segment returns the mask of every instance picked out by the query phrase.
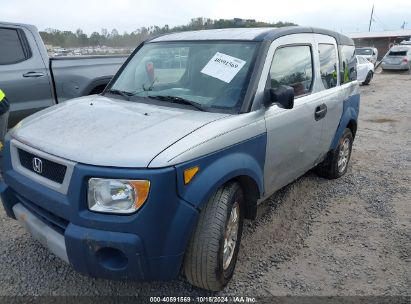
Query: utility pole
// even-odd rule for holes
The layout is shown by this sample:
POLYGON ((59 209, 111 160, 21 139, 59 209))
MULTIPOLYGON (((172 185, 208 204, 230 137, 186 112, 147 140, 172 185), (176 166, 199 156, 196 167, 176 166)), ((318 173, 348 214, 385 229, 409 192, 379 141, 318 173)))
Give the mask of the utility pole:
POLYGON ((373 19, 374 5, 373 5, 370 18, 369 25, 369 31, 370 33, 371 24, 373 19))

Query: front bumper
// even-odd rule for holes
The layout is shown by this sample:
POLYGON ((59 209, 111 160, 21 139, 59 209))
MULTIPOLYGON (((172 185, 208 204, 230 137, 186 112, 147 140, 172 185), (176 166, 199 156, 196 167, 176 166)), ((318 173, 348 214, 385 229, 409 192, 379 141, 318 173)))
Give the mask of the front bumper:
POLYGON ((149 280, 168 280, 178 276, 186 247, 198 217, 198 210, 177 195, 177 181, 175 168, 167 168, 151 170, 143 169, 120 169, 91 166, 80 164, 75 165, 66 196, 12 169, 9 149, 7 140, 3 162, 4 172, 4 183, 0 183, 0 193, 3 205, 9 217, 17 218, 29 232, 52 252, 70 264, 77 271, 91 276, 112 279, 149 280), (138 212, 128 215, 101 214, 89 211, 87 207, 87 181, 92 177, 139 179, 149 179, 152 183, 148 200, 138 212))
MULTIPOLYGON (((70 255, 71 264, 79 271, 92 276, 116 279, 130 279, 143 280, 147 278, 147 269, 144 269, 141 253, 143 248, 141 240, 136 235, 114 232, 108 232, 79 227, 74 225, 69 225, 65 234, 65 236, 52 228, 21 203, 17 203, 12 209, 16 218, 27 231, 38 241, 51 252, 67 263, 70 263, 68 256, 70 255)), ((177 265, 178 261, 178 257, 164 257, 167 262, 172 264, 177 265)))
MULTIPOLYGON (((78 272, 95 277, 112 279, 146 281, 153 280, 169 280, 177 277, 180 270, 185 248, 192 229, 197 218, 197 211, 186 205, 174 215, 170 215, 173 219, 173 226, 168 226, 169 234, 163 237, 158 237, 157 233, 161 230, 162 223, 154 220, 153 225, 147 225, 144 230, 153 232, 149 240, 143 231, 139 229, 137 224, 135 233, 105 230, 81 226, 68 222, 20 195, 11 188, 3 184, 1 192, 2 201, 7 214, 12 218, 16 218, 31 235, 57 256, 69 264, 78 272), (153 251, 160 253, 154 255, 153 251)), ((94 226, 92 221, 89 226, 94 226)), ((108 222, 107 228, 111 227, 108 222)))
POLYGON ((64 240, 64 236, 60 234, 51 228, 37 217, 25 207, 20 203, 16 203, 12 209, 16 218, 24 228, 25 227, 27 231, 29 231, 32 236, 52 252, 64 261, 68 263, 68 259, 65 242, 64 240))

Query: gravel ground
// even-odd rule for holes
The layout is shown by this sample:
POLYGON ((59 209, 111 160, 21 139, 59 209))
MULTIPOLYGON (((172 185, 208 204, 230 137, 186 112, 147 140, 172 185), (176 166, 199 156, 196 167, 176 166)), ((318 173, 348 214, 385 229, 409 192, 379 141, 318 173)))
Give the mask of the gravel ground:
POLYGON ((347 295, 404 295, 411 296, 411 209, 410 180, 411 146, 410 142, 411 126, 411 74, 377 74, 370 85, 361 87, 362 99, 359 127, 348 172, 343 178, 331 181, 320 178, 310 172, 282 190, 261 205, 257 220, 246 224, 235 275, 232 281, 223 292, 210 294, 191 286, 182 279, 163 283, 120 282, 88 278, 78 274, 32 239, 18 223, 6 217, 4 211, 0 207, 0 295, 172 295, 176 296, 217 295, 239 295, 256 296, 279 295, 347 295))

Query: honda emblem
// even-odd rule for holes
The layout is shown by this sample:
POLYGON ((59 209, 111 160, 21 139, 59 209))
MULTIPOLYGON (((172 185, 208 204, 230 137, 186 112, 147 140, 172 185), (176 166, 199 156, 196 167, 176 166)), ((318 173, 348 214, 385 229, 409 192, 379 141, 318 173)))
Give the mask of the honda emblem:
POLYGON ((33 170, 38 173, 41 174, 43 170, 42 166, 43 164, 42 165, 42 160, 38 158, 34 157, 32 162, 33 166, 33 170))

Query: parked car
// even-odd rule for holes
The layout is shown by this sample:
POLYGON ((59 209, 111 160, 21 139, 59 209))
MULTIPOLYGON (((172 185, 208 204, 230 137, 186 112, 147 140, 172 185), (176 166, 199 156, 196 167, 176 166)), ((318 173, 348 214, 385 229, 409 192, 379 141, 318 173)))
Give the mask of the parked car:
POLYGON ((365 58, 362 56, 358 56, 357 54, 357 80, 364 85, 368 85, 372 79, 374 74, 374 64, 370 62, 365 58))
POLYGON ((117 71, 128 56, 98 56, 49 58, 43 42, 35 26, 31 25, 0 22, 0 81, 1 87, 8 97, 11 104, 9 123, 12 126, 24 117, 42 109, 71 98, 92 94, 101 93, 112 77, 117 71))
POLYGON ((9 133, 6 139, 3 159, 4 182, 0 187, 2 201, 8 216, 17 219, 50 250, 81 273, 109 279, 164 280, 176 278, 182 270, 190 284, 209 290, 221 290, 232 278, 239 251, 244 219, 255 219, 258 204, 314 167, 320 175, 332 179, 346 174, 356 131, 360 100, 353 40, 339 33, 306 27, 209 30, 169 34, 145 42, 135 50, 101 95, 82 97, 48 108, 25 119, 9 133), (176 60, 176 53, 184 54, 181 64, 160 64, 176 60))
POLYGON ((410 46, 406 45, 397 45, 392 47, 388 53, 383 59, 381 65, 382 69, 385 70, 409 70, 411 65, 411 44, 410 46))
POLYGON ((357 47, 355 51, 357 55, 363 56, 365 58, 375 65, 377 61, 378 55, 378 49, 373 47, 357 47))

